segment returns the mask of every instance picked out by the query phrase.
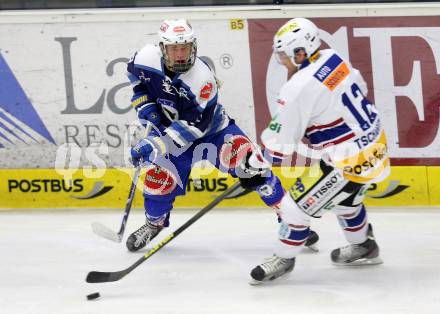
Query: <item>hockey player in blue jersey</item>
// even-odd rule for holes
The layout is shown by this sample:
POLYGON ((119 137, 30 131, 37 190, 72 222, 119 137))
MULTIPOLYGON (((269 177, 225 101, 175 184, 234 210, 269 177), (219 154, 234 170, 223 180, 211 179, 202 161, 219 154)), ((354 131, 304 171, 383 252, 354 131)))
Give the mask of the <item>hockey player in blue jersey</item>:
POLYGON ((257 159, 249 161, 250 151, 257 149, 244 133, 226 113, 222 105, 218 103, 218 85, 214 74, 208 65, 197 57, 197 44, 192 27, 185 19, 178 20, 167 20, 163 22, 158 33, 160 38, 159 46, 147 45, 135 54, 128 64, 128 76, 133 87, 132 104, 143 124, 148 121, 154 125, 154 130, 131 150, 133 164, 138 165, 141 161, 146 168, 146 178, 144 184, 144 203, 146 218, 146 223, 130 235, 126 243, 127 247, 130 251, 137 251, 148 243, 165 227, 169 226, 169 217, 176 197, 185 194, 185 188, 193 164, 203 159, 207 159, 220 170, 240 178, 242 187, 257 191, 266 205, 276 207, 285 193, 278 178, 257 159))

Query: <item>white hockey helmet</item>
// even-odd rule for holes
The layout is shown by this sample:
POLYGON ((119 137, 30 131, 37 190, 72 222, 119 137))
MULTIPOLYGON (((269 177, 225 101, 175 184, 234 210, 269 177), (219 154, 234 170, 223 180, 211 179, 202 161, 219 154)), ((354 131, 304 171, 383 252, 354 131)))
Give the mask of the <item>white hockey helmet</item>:
POLYGON ((177 73, 183 73, 189 70, 195 62, 197 53, 197 45, 195 36, 192 27, 188 21, 184 19, 177 19, 173 20, 164 20, 161 25, 158 34, 160 39, 159 44, 166 67, 170 70, 177 73), (178 45, 180 44, 191 44, 191 51, 187 60, 180 60, 178 63, 171 60, 166 48, 167 45, 178 45))
POLYGON ((321 42, 318 29, 314 23, 307 19, 303 18, 294 18, 285 23, 276 33, 273 40, 273 50, 277 53, 283 52, 288 56, 293 59, 295 54, 299 49, 303 49, 309 58, 319 49, 321 42))

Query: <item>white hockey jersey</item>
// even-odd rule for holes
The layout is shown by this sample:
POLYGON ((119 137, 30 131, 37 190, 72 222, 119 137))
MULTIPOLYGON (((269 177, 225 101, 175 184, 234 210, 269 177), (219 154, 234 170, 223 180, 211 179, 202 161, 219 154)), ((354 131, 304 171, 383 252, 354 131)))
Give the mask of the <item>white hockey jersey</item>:
POLYGON ((320 50, 318 57, 313 62, 306 64, 285 83, 279 92, 278 105, 278 110, 270 124, 263 132, 261 137, 263 145, 274 156, 279 158, 296 152, 303 137, 307 136, 313 149, 320 151, 321 158, 329 164, 341 170, 347 180, 363 184, 381 181, 389 175, 390 170, 386 139, 375 105, 366 98, 367 90, 366 84, 358 70, 353 68, 349 62, 343 59, 332 49, 320 50))

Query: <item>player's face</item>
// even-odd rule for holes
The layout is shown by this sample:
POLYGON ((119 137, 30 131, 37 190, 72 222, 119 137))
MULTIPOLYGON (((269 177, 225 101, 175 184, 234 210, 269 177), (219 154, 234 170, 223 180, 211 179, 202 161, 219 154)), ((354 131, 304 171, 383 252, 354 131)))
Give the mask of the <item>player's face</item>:
POLYGON ((184 44, 167 45, 166 50, 171 66, 178 63, 187 63, 190 58, 192 46, 192 43, 188 43, 184 44))
POLYGON ((307 59, 307 55, 303 48, 297 49, 299 50, 294 51, 294 60, 296 64, 301 64, 307 59))
POLYGON ((280 64, 284 65, 289 71, 294 71, 296 68, 291 59, 285 52, 277 52, 277 58, 280 64))

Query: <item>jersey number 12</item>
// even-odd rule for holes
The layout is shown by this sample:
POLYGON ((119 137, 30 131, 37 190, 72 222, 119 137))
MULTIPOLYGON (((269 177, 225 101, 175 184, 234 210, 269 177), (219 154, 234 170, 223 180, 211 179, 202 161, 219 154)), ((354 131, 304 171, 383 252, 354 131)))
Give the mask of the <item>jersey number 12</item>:
POLYGON ((365 97, 357 84, 353 83, 351 86, 351 92, 350 96, 346 93, 342 93, 342 102, 344 106, 348 108, 348 109, 357 121, 362 130, 365 131, 369 129, 371 125, 375 120, 377 116, 377 111, 373 104, 367 99, 365 97), (368 122, 362 114, 356 107, 358 107, 360 106, 363 112, 367 116, 368 122), (354 105, 355 102, 357 106, 354 105))

